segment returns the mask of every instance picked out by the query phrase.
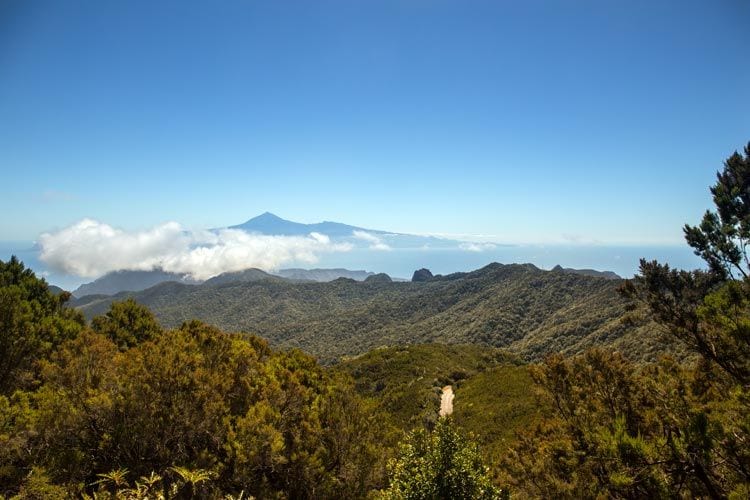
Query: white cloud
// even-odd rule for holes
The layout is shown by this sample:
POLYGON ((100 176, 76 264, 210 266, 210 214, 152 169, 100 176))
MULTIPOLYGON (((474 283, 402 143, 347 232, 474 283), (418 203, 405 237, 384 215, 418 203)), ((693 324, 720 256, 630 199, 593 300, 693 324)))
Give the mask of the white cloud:
POLYGON ((240 230, 227 229, 216 231, 186 231, 178 223, 170 222, 141 232, 127 232, 91 219, 85 219, 71 226, 56 232, 42 234, 39 239, 40 258, 54 270, 83 277, 97 277, 114 270, 148 270, 159 268, 169 272, 188 274, 199 281, 225 272, 238 271, 253 267, 269 270, 274 270, 289 262, 315 263, 320 253, 349 251, 352 245, 331 242, 327 236, 317 233, 306 236, 281 236, 250 234, 240 230))
POLYGON ((481 252, 496 249, 496 245, 491 243, 466 242, 459 245, 459 249, 472 252, 481 252))
POLYGON ((370 244, 369 249, 375 250, 388 251, 392 249, 390 246, 383 242, 381 238, 371 233, 364 231, 359 230, 355 230, 353 233, 354 238, 364 241, 370 244))

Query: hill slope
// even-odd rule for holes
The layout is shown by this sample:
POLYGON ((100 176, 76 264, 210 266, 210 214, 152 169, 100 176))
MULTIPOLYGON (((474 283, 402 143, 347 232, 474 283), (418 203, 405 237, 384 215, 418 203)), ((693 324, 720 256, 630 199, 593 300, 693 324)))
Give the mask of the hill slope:
POLYGON ((207 280, 202 284, 208 286, 213 286, 236 282, 250 282, 267 280, 268 281, 281 281, 283 278, 269 274, 262 270, 254 268, 250 268, 243 271, 231 272, 223 273, 207 280))
POLYGON ((406 430, 435 420, 440 402, 441 388, 447 385, 455 385, 488 369, 498 366, 520 366, 518 358, 500 349, 469 345, 422 344, 416 345, 376 349, 358 357, 342 361, 336 368, 352 376, 355 381, 355 388, 361 395, 377 399, 393 418, 395 423, 406 430))
POLYGON ((110 272, 92 282, 81 285, 71 293, 76 297, 82 297, 88 295, 110 295, 125 291, 141 291, 166 281, 173 281, 182 282, 186 280, 183 275, 163 271, 158 269, 147 271, 123 270, 110 272))
POLYGON ((441 389, 444 385, 452 385, 455 394, 453 419, 458 425, 472 433, 481 445, 488 464, 494 465, 498 463, 514 440, 516 432, 534 424, 547 409, 535 396, 532 382, 527 366, 520 364, 518 359, 503 350, 467 345, 424 344, 411 346, 378 349, 356 358, 342 362, 335 368, 352 376, 355 381, 355 389, 360 395, 375 399, 391 417, 394 424, 404 430, 434 423, 437 419, 441 389))
POLYGON ((343 277, 359 281, 363 281, 376 273, 362 270, 349 270, 340 268, 326 269, 309 269, 292 268, 288 269, 281 269, 273 274, 290 280, 305 281, 328 282, 343 277))
POLYGON ((624 303, 616 291, 620 281, 540 270, 532 265, 510 265, 492 264, 476 271, 436 277, 426 282, 358 282, 341 278, 328 283, 294 283, 282 281, 233 282, 212 286, 165 283, 144 291, 101 298, 79 305, 88 317, 106 312, 111 301, 131 296, 151 309, 165 326, 173 327, 188 319, 200 319, 226 330, 252 332, 268 338, 274 346, 300 348, 319 357, 324 362, 333 362, 343 356, 360 354, 381 346, 434 342, 479 344, 507 348, 529 360, 536 360, 551 352, 575 353, 595 345, 611 345, 638 359, 651 359, 668 348, 649 332, 649 325, 631 325, 623 322, 624 303))

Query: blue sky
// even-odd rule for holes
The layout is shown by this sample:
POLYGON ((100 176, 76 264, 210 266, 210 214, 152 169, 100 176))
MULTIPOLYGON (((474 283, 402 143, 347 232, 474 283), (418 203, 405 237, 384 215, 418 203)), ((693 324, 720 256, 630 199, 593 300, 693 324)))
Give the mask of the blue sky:
POLYGON ((724 158, 750 141, 750 64, 750 4, 744 1, 475 1, 157 2, 46 1, 6 0, 0 3, 0 202, 0 240, 33 240, 42 232, 65 228, 87 216, 125 230, 143 230, 171 220, 195 229, 236 224, 267 210, 300 222, 331 220, 400 232, 482 234, 503 242, 571 241, 634 245, 681 242, 681 224, 697 221, 711 202, 707 188, 724 158))

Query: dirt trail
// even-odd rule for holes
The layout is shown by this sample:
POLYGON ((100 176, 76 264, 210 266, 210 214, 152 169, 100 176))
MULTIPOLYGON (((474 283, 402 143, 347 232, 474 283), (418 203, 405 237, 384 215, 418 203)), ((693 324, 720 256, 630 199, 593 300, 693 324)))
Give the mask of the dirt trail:
POLYGON ((449 385, 442 388, 441 402, 439 414, 440 417, 446 416, 451 414, 453 410, 453 403, 454 395, 453 391, 452 386, 449 385))

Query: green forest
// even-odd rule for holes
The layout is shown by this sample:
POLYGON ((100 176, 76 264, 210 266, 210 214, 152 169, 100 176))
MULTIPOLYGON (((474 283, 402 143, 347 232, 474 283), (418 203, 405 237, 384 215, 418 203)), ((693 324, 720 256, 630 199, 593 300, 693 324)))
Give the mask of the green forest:
MULTIPOLYGON (((491 266, 470 276, 443 277, 420 288, 411 284, 338 282, 328 287, 303 284, 228 284, 210 290, 214 297, 254 292, 265 322, 261 331, 243 332, 240 307, 198 302, 206 295, 184 292, 182 306, 160 304, 160 316, 134 297, 109 302, 94 314, 70 306, 70 293, 56 291, 15 258, 0 263, 0 498, 276 498, 280 499, 349 498, 428 499, 451 498, 750 498, 750 193, 750 143, 742 153, 731 154, 710 189, 715 206, 695 225, 684 226, 686 241, 706 263, 705 270, 678 270, 665 263, 642 261, 637 277, 621 282, 535 270, 522 266, 491 266), (437 417, 442 386, 456 389, 455 413, 437 417), (209 309, 231 321, 202 321, 183 316, 209 309), (300 299, 324 289, 329 299, 300 299), (490 319, 503 335, 487 337, 490 319), (274 310, 286 319, 274 326, 274 310), (507 274, 522 275, 507 286, 507 274)), ((261 318, 257 308, 244 314, 261 318)))
POLYGON ((382 347, 429 343, 474 344, 505 348, 529 361, 539 361, 551 353, 578 354, 591 347, 606 345, 625 352, 635 359, 653 361, 666 352, 681 356, 687 355, 677 343, 650 334, 655 325, 648 319, 627 315, 627 301, 616 292, 622 281, 539 269, 531 264, 492 264, 471 272, 437 276, 421 282, 359 282, 345 278, 325 283, 294 283, 281 279, 196 285, 166 282, 139 292, 122 292, 114 296, 83 296, 74 303, 89 319, 107 312, 112 302, 132 298, 152 311, 162 325, 176 329, 185 321, 199 319, 227 331, 244 331, 260 335, 279 348, 299 348, 328 365, 382 347))

